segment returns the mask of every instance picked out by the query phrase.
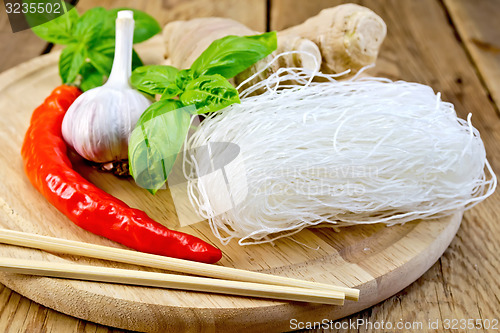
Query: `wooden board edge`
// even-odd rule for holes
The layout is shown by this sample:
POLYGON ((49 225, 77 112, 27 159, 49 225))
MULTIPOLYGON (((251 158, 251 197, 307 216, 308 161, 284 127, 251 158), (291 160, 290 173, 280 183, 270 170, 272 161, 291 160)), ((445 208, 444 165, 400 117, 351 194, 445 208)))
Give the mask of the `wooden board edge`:
MULTIPOLYGON (((376 277, 371 283, 355 286, 361 290, 361 302, 348 302, 343 306, 327 306, 294 302, 287 303, 279 302, 270 306, 246 308, 243 315, 232 308, 186 308, 126 301, 73 288, 66 280, 38 277, 28 277, 4 273, 0 273, 0 281, 9 288, 30 299, 44 306, 74 317, 104 325, 122 329, 157 332, 197 332, 203 328, 212 327, 218 332, 253 332, 261 330, 281 332, 290 329, 290 319, 301 321, 320 321, 325 318, 337 320, 363 310, 383 301, 402 290, 422 276, 441 256, 448 247, 460 226, 463 213, 458 212, 449 217, 450 221, 440 235, 427 245, 426 249, 381 279, 376 277), (88 309, 94 304, 106 304, 111 307, 98 312, 98 318, 93 317, 88 309), (55 304, 54 299, 68 298, 72 299, 65 304, 55 304), (124 316, 117 318, 112 315, 118 307, 124 316), (40 284, 45 285, 47 290, 45 294, 40 293, 40 284), (415 266, 419 268, 406 274, 408 266, 415 266), (369 295, 365 292, 374 287, 377 292, 369 295), (65 297, 55 297, 54 291, 60 292, 65 297), (218 327, 216 323, 223 323, 225 327, 218 327), (86 297, 81 297, 80 292, 86 293, 86 297), (384 281, 390 280, 390 285, 386 285, 384 281), (280 313, 280 317, 276 317, 276 313, 280 313), (83 304, 84 299, 89 300, 83 304), (428 255, 434 253, 433 257, 428 255)), ((403 239, 390 247, 397 246, 403 239)), ((432 223, 432 220, 420 223, 432 223)))
POLYGON ((50 66, 58 62, 60 51, 59 51, 39 56, 18 65, 0 73, 0 91, 9 85, 23 77, 24 77, 35 71, 37 71, 44 67, 50 66))

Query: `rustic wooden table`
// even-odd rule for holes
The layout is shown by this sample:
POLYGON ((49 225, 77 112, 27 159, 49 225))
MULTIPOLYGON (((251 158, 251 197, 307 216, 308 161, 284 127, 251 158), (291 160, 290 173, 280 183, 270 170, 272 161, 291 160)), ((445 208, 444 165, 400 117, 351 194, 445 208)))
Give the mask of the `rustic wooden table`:
MULTIPOLYGON (((443 94, 443 99, 454 103, 459 116, 465 118, 469 112, 473 112, 473 123, 481 132, 490 162, 498 175, 500 168, 500 19, 500 0, 361 0, 355 1, 372 9, 384 19, 388 27, 388 34, 378 61, 383 76, 428 84, 443 94)), ((382 322, 423 323, 422 329, 400 331, 437 332, 489 331, 485 329, 473 330, 443 329, 444 320, 480 319, 500 319, 500 216, 499 212, 500 196, 498 192, 485 202, 465 214, 462 225, 456 237, 440 260, 417 281, 396 295, 373 307, 344 319, 347 322, 361 319, 373 323, 382 322), (438 331, 428 327, 428 322, 438 320, 442 323, 438 331)), ((299 23, 321 10, 348 1, 332 0, 246 0, 183 0, 144 1, 122 0, 81 0, 77 7, 80 12, 98 5, 109 8, 127 6, 144 10, 156 17, 163 24, 172 20, 204 16, 223 16, 238 20, 256 30, 279 30, 299 23)), ((76 319, 44 307, 0 285, 0 332, 122 332, 115 329, 76 319)), ((52 46, 37 38, 30 30, 12 34, 5 12, 2 7, 0 17, 0 72, 32 58, 51 51, 52 46)), ((348 328, 341 332, 353 332, 359 330, 348 328)), ((360 331, 371 331, 361 326, 360 331)))

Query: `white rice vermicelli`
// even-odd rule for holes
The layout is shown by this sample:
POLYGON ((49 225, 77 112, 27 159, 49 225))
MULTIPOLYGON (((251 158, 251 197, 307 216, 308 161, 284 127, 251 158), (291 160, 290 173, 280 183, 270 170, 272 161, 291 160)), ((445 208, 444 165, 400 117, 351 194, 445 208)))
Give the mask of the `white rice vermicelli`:
MULTIPOLYGON (((205 119, 186 143, 188 150, 218 142, 228 142, 239 146, 237 170, 228 171, 225 180, 230 193, 229 198, 218 177, 198 177, 202 164, 207 162, 206 157, 193 152, 183 167, 189 180, 188 192, 198 213, 209 220, 214 233, 224 244, 236 237, 241 244, 268 242, 294 233, 306 227, 327 222, 335 226, 375 223, 397 224, 419 219, 437 218, 471 207, 492 194, 496 186, 496 179, 486 159, 485 149, 478 131, 472 127, 470 114, 468 120, 458 118, 452 104, 441 101, 431 88, 420 84, 373 78, 367 78, 341 82, 304 83, 308 86, 291 86, 283 90, 274 90, 277 78, 271 78, 253 89, 267 87, 269 91, 259 96, 243 98, 241 104, 233 105, 205 119)), ((225 149, 211 151, 210 160, 221 159, 225 149)), ((308 80, 296 72, 289 71, 295 82, 308 80)))

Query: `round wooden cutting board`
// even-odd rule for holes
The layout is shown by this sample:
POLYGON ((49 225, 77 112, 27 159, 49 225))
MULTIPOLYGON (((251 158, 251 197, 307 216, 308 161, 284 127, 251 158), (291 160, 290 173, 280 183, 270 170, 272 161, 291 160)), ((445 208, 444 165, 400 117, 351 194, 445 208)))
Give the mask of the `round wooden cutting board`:
MULTIPOLYGON (((250 298, 201 293, 68 280, 0 273, 0 282, 19 293, 45 306, 78 318, 125 329, 153 332, 174 332, 225 331, 229 332, 288 331, 291 320, 308 321, 334 320, 371 306, 393 295, 413 282, 432 266, 449 245, 460 225, 462 212, 438 220, 408 223, 400 226, 369 225, 345 228, 339 233, 325 227, 305 230, 290 239, 279 240, 274 244, 241 247, 234 241, 223 247, 211 232, 207 221, 180 228, 169 191, 160 191, 155 197, 137 187, 132 181, 119 179, 111 175, 103 174, 80 162, 74 166, 90 181, 134 207, 144 210, 153 218, 169 227, 191 233, 220 247, 224 254, 221 265, 361 289, 360 302, 346 301, 345 306, 329 306, 291 302, 282 302, 250 298)), ((32 187, 23 172, 20 149, 32 112, 60 82, 57 71, 58 52, 31 60, 0 75, 0 133, 2 145, 0 152, 0 227, 16 230, 116 247, 120 245, 80 229, 54 208, 32 187)), ((70 262, 147 270, 139 267, 85 258, 51 254, 39 251, 0 244, 0 250, 3 256, 60 262, 70 262)), ((162 52, 158 40, 152 40, 138 49, 146 63, 158 62, 162 52)))

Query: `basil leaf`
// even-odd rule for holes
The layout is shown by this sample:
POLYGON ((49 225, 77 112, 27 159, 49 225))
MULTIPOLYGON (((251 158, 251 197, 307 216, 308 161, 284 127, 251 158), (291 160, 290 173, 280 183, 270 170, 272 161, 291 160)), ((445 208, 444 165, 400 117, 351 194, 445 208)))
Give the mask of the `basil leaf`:
POLYGON ((129 141, 129 162, 130 172, 137 184, 154 194, 164 185, 170 172, 181 149, 190 126, 190 110, 195 108, 193 106, 185 107, 178 101, 170 99, 153 103, 143 114, 131 134, 129 141))
MULTIPOLYGON (((109 76, 114 58, 115 36, 115 22, 118 11, 123 9, 115 9, 107 11, 101 7, 90 9, 80 18, 75 8, 70 10, 66 13, 46 23, 32 28, 39 37, 53 43, 69 45, 63 51, 59 60, 59 71, 64 83, 73 83, 78 74, 82 75, 81 82, 83 90, 87 90, 102 83, 109 76), (81 68, 88 57, 92 70, 81 68), (93 76, 87 80, 86 75, 93 76), (100 73, 100 78, 96 72, 100 73)), ((134 41, 142 41, 149 38, 161 30, 159 24, 149 15, 137 10, 133 10, 135 20, 134 41)), ((142 66, 143 63, 138 54, 133 49, 132 58, 132 69, 142 66)), ((69 5, 62 1, 60 2, 64 8, 69 5)), ((36 23, 36 14, 31 19, 36 23)), ((34 0, 23 0, 28 1, 35 3, 34 0)))
POLYGON ((106 10, 101 7, 96 7, 87 11, 79 18, 74 26, 73 32, 73 36, 81 43, 91 44, 99 42, 99 38, 102 32, 103 18, 106 14, 106 10))
POLYGON ((161 100, 174 98, 175 97, 179 95, 183 91, 174 83, 170 84, 172 85, 167 86, 165 90, 162 92, 161 96, 161 100))
POLYGON ((158 94, 163 94, 167 88, 174 89, 178 93, 169 97, 177 96, 180 91, 176 88, 175 82, 176 74, 180 71, 172 66, 154 65, 149 65, 136 68, 132 73, 131 78, 131 82, 132 86, 139 90, 153 95, 158 94))
MULTIPOLYGON (((111 60, 106 67, 110 69, 105 73, 103 72, 104 75, 109 76, 111 70, 114 57, 115 47, 115 42, 114 38, 101 38, 97 44, 93 44, 88 53, 99 53, 111 60)), ((132 53, 132 70, 138 67, 143 66, 143 63, 136 51, 133 48, 132 53)), ((101 59, 104 61, 104 58, 101 59)))
POLYGON ((227 36, 213 42, 194 62, 191 67, 195 76, 219 74, 228 79, 233 77, 268 55, 277 48, 277 41, 276 32, 270 32, 259 35, 249 36, 227 36))
POLYGON ((129 10, 133 11, 133 15, 135 23, 134 32, 133 43, 139 43, 144 41, 150 38, 160 32, 161 28, 158 22, 152 17, 146 13, 139 10, 127 8, 116 8, 108 11, 104 26, 103 25, 104 35, 107 36, 115 36, 115 22, 118 12, 122 10, 129 10))
POLYGON ((72 83, 75 79, 80 69, 83 65, 87 56, 87 52, 85 47, 81 44, 71 44, 62 50, 59 61, 59 73, 62 79, 63 83, 72 83))
MULTIPOLYGON (((90 63, 86 63, 80 71, 81 77, 80 88, 84 91, 103 85, 109 77, 112 68, 113 60, 113 51, 110 56, 108 52, 98 52, 93 49, 88 51, 88 58, 90 61, 90 63), (89 65, 91 69, 90 69, 85 65, 89 65)), ((142 66, 142 62, 138 55, 133 50, 132 57, 132 68, 142 66)))
POLYGON ((34 14, 26 13, 26 19, 32 28, 31 30, 39 37, 51 43, 67 45, 75 41, 75 39, 72 34, 73 27, 79 17, 78 11, 62 0, 61 1, 62 7, 67 9, 66 13, 42 24, 39 24, 39 20, 43 19, 36 16, 40 14, 34 14))
POLYGON ((143 61, 142 60, 135 50, 134 48, 132 51, 132 70, 133 70, 144 65, 143 61))
POLYGON ((23 8, 22 12, 28 24, 31 28, 35 27, 53 20, 69 11, 75 7, 67 0, 66 1, 60 0, 44 0, 43 3, 45 8, 39 9, 40 0, 23 0, 21 1, 17 1, 22 3, 23 8), (56 10, 49 10, 55 6, 56 10), (48 12, 44 9, 49 9, 48 12))
POLYGON ((82 91, 86 91, 103 85, 104 83, 105 76, 101 73, 95 68, 93 67, 91 63, 85 63, 82 67, 80 71, 81 75, 81 80, 79 86, 82 91))
MULTIPOLYGON (((113 57, 101 52, 99 52, 91 48, 88 52, 88 57, 90 61, 90 62, 101 74, 107 77, 109 77, 113 63, 113 57)), ((83 72, 82 75, 84 74, 83 72)))
POLYGON ((136 127, 156 117, 160 116, 165 113, 169 112, 173 110, 182 108, 183 106, 181 102, 177 100, 170 99, 166 101, 161 102, 156 102, 146 109, 138 120, 136 127))
POLYGON ((189 69, 183 69, 177 73, 175 80, 176 85, 182 90, 184 90, 186 86, 189 82, 193 80, 193 71, 189 69))
POLYGON ((183 93, 179 96, 179 100, 185 105, 195 105, 198 114, 217 111, 230 105, 236 103, 240 103, 238 92, 225 78, 220 75, 205 75, 193 80, 187 84, 183 93))

